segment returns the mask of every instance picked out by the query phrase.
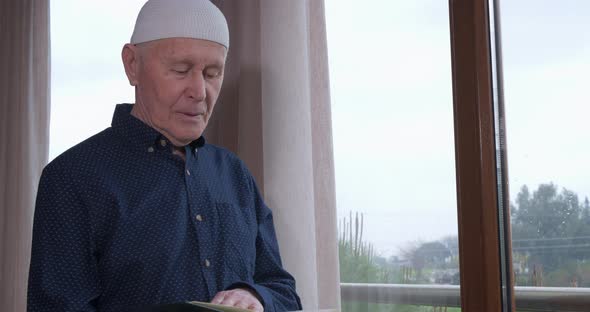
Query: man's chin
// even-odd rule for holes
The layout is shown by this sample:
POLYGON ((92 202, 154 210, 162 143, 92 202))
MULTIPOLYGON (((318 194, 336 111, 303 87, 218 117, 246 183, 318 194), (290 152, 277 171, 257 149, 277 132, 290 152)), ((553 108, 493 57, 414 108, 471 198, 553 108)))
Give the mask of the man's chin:
POLYGON ((188 125, 177 124, 173 127, 169 127, 167 132, 170 136, 174 138, 174 140, 171 140, 174 145, 179 146, 184 146, 196 140, 201 137, 205 128, 205 125, 201 123, 198 124, 188 125))
POLYGON ((183 136, 179 138, 179 141, 183 142, 184 144, 181 145, 187 145, 196 140, 202 135, 202 131, 200 132, 194 132, 189 135, 183 136))

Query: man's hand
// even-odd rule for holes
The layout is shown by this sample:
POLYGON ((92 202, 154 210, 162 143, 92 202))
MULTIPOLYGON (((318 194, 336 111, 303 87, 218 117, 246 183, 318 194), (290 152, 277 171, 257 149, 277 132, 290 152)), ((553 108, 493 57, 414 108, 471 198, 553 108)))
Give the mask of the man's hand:
POLYGON ((216 294, 211 303, 224 305, 247 309, 257 312, 263 312, 263 308, 260 302, 254 292, 248 289, 240 288, 230 290, 226 291, 222 291, 216 294))

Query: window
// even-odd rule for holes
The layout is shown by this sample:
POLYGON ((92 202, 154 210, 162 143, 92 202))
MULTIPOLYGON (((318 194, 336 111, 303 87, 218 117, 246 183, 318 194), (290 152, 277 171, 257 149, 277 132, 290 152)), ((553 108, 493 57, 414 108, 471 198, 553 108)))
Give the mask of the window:
MULTIPOLYGON (((588 76, 590 69, 590 36, 585 29, 590 29, 590 3, 585 1, 568 0, 559 2, 547 1, 504 1, 501 10, 504 70, 504 92, 506 117, 508 170, 511 201, 512 251, 517 303, 520 295, 530 287, 561 287, 544 290, 590 295, 590 191, 589 168, 590 150, 587 143, 590 139, 588 76)), ((570 303, 557 301, 553 309, 563 308, 570 303)))
MULTIPOLYGON (((450 1, 451 46, 453 53, 453 86, 457 175, 460 238, 461 282, 462 306, 468 311, 515 311, 512 293, 516 293, 516 309, 585 311, 588 305, 589 292, 588 280, 590 205, 587 199, 590 189, 586 178, 588 151, 585 146, 590 130, 586 121, 588 96, 584 82, 590 65, 587 29, 590 6, 573 0, 560 3, 531 1, 505 2, 499 12, 499 1, 450 1), (509 221, 512 227, 512 242, 506 236, 509 221), (512 209, 510 217, 503 215, 509 204, 512 209), (511 291, 510 282, 517 286, 511 291)), ((342 177, 355 181, 353 172, 343 165, 351 152, 339 139, 344 118, 339 115, 343 101, 339 93, 350 94, 363 83, 351 84, 339 91, 339 68, 354 67, 355 57, 348 63, 337 63, 350 48, 343 45, 336 48, 338 41, 357 37, 373 39, 378 36, 399 44, 400 49, 410 50, 413 46, 396 41, 396 33, 400 28, 410 33, 421 34, 420 19, 409 13, 408 7, 422 5, 422 13, 428 12, 428 0, 415 4, 401 4, 397 10, 377 9, 379 2, 371 3, 371 24, 382 23, 364 36, 358 36, 358 29, 364 29, 363 8, 359 6, 346 10, 343 4, 331 6, 328 0, 327 17, 331 64, 336 168, 339 208, 343 209, 363 185, 347 189, 342 177), (381 34, 391 20, 402 21, 411 16, 414 24, 401 27, 386 35, 381 34), (336 26, 336 15, 347 15, 349 23, 336 26), (386 10, 389 22, 384 22, 380 14, 386 10)), ((437 305, 427 301, 407 302, 408 294, 426 293, 424 285, 413 288, 392 286, 383 300, 383 286, 371 286, 371 271, 357 267, 359 273, 354 290, 364 295, 349 291, 351 285, 343 284, 343 299, 370 303, 407 303, 437 305)), ((376 113, 376 121, 358 129, 363 140, 370 140, 381 132, 375 128, 385 116, 376 113)), ((356 235, 356 214, 348 215, 349 230, 343 230, 344 242, 351 241, 348 245, 359 245, 356 235)), ((419 311, 417 306, 369 306, 374 310, 419 311)), ((384 57, 373 57, 385 69, 390 58, 400 57, 399 51, 387 51, 384 57)), ((429 292, 430 299, 440 295, 456 298, 457 293, 438 287, 438 293, 429 292)), ((376 200, 370 196, 367 201, 350 201, 350 205, 364 209, 376 200)), ((390 230, 377 239, 386 240, 395 235, 394 222, 390 222, 390 230)), ((375 165, 380 158, 366 153, 364 165, 375 165)), ((370 226, 370 212, 360 218, 363 230, 370 226)), ((408 152, 412 149, 397 143, 396 154, 408 152)), ((408 82, 421 66, 410 66, 408 82)), ((394 96, 396 83, 392 83, 386 98, 394 96)), ((380 80, 395 82, 396 72, 380 80)), ((396 140, 388 138, 379 142, 385 146, 396 140)), ((396 177, 391 171, 380 169, 389 178, 396 177)), ((417 52, 407 63, 424 56, 417 52)), ((418 86, 427 86, 430 77, 426 77, 418 86)), ((369 240, 371 234, 363 232, 362 241, 369 240)), ((395 111, 406 115, 408 108, 404 107, 395 111)), ((384 181, 376 180, 377 190, 384 181)), ((341 228, 346 228, 347 221, 341 221, 341 228)), ((394 194, 397 189, 391 188, 387 194, 394 194)), ((351 168, 362 163, 356 159, 351 168)), ((411 160, 407 160, 403 165, 412 166, 411 160)), ((356 181, 366 181, 359 175, 356 181)), ((384 261, 373 256, 372 261, 384 261)))
POLYGON ((85 1, 63 0, 61 1, 51 1, 51 101, 50 148, 49 159, 51 160, 69 148, 105 128, 110 124, 115 105, 124 100, 130 103, 134 101, 133 90, 127 83, 120 55, 123 44, 129 41, 137 13, 145 1, 141 0, 125 1, 85 1))
MULTIPOLYGON (((400 305, 394 290, 417 285, 434 284, 458 293, 459 277, 459 264, 455 181, 452 83, 448 7, 444 1, 375 1, 362 5, 355 1, 327 0, 326 15, 330 72, 337 201, 339 224, 340 271, 343 284, 343 311, 421 311, 425 308, 400 305), (357 300, 359 283, 381 284, 378 297, 370 303, 357 300)), ((436 301, 433 295, 413 290, 414 303, 425 302, 433 306, 445 306, 444 302, 436 301)))

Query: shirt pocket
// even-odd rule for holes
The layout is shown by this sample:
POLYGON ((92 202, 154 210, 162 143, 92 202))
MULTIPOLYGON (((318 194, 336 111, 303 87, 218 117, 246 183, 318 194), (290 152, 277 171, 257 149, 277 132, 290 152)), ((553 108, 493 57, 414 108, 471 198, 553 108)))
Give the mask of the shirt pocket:
POLYGON ((243 207, 235 204, 227 203, 215 203, 218 223, 218 231, 220 247, 223 248, 223 261, 228 269, 232 270, 241 280, 251 282, 253 279, 256 256, 256 247, 257 227, 255 213, 251 207, 243 207))

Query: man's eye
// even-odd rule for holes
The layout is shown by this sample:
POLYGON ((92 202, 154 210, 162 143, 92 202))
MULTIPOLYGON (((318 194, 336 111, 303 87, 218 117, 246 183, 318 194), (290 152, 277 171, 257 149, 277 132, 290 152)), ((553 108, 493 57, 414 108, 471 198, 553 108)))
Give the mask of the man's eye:
POLYGON ((173 69, 174 72, 178 74, 184 74, 188 73, 189 70, 187 69, 173 69))
POLYGON ((220 71, 207 71, 205 74, 207 78, 215 78, 219 76, 220 76, 220 71))

